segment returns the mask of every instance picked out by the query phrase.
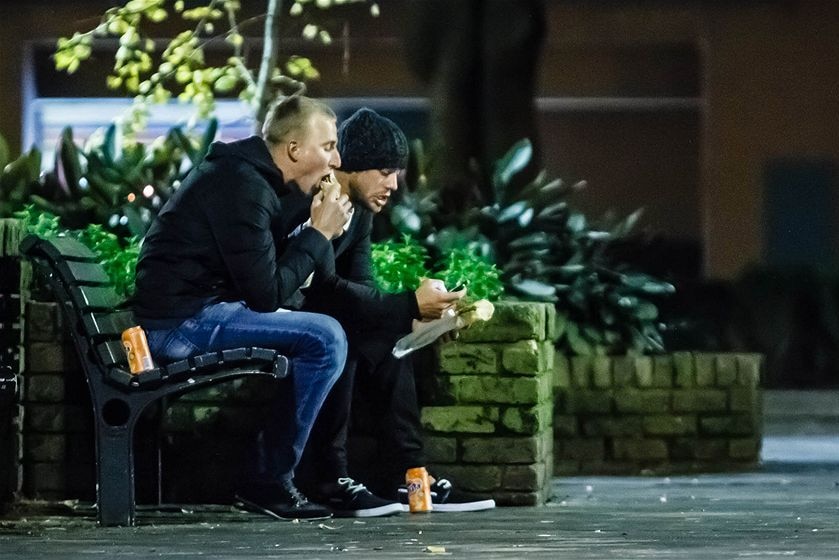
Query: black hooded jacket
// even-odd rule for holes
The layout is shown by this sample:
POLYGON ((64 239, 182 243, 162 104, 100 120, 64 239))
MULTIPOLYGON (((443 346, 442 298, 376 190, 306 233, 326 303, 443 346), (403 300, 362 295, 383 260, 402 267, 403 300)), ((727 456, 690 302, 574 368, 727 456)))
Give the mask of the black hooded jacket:
POLYGON ((192 171, 158 215, 143 241, 137 266, 134 309, 139 322, 147 328, 173 328, 208 304, 226 301, 243 301, 250 309, 263 312, 274 311, 303 285, 316 268, 330 268, 335 259, 332 244, 317 230, 309 228, 284 241, 282 251, 277 251, 275 236, 284 239, 298 224, 301 208, 307 209, 310 201, 294 183, 286 184, 261 137, 253 137, 230 143, 213 143, 205 159, 192 171))

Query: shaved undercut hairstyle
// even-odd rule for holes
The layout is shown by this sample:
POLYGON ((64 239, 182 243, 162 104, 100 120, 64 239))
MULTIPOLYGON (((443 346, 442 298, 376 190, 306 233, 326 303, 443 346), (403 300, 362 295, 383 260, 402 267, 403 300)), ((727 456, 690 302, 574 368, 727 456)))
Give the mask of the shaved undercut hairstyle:
POLYGON ((323 102, 301 95, 296 95, 288 97, 279 98, 269 107, 262 130, 262 138, 271 145, 276 145, 287 140, 290 135, 302 129, 313 114, 321 114, 332 119, 337 119, 336 115, 332 109, 323 102))

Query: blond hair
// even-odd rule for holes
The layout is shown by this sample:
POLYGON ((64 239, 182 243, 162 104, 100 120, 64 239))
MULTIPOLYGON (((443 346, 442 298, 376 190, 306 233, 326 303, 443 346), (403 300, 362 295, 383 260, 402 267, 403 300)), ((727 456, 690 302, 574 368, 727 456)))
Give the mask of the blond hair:
POLYGON ((336 115, 332 109, 323 102, 301 95, 294 95, 277 99, 269 108, 262 129, 262 137, 268 144, 275 145, 287 140, 290 135, 303 129, 312 114, 321 114, 332 119, 337 119, 336 115))

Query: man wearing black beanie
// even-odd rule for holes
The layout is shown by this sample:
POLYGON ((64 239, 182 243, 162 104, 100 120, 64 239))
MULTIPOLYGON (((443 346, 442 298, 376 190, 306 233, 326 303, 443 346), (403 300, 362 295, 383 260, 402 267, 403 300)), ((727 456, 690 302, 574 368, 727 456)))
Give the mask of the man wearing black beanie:
MULTIPOLYGON (((382 210, 398 187, 397 176, 408 164, 408 145, 405 136, 394 122, 363 107, 342 123, 338 130, 338 148, 343 162, 335 174, 341 193, 350 196, 354 212, 345 234, 335 241, 334 269, 316 271, 311 287, 302 291, 305 301, 303 309, 331 315, 345 328, 349 343, 349 355, 343 374, 330 393, 316 422, 296 480, 319 503, 331 507, 336 516, 369 516, 386 515, 407 509, 407 492, 400 492, 406 469, 425 466, 419 411, 411 359, 397 360, 390 352, 396 339, 412 330, 419 320, 435 319, 466 292, 449 293, 440 280, 425 279, 415 292, 385 294, 375 288, 372 271, 371 244, 372 217, 382 210), (390 452, 393 469, 372 483, 383 498, 376 496, 349 477, 346 447, 353 393, 369 407, 376 425, 379 447, 390 452)), ((441 478, 432 484, 433 511, 473 511, 494 507, 494 500, 457 491, 448 480, 441 478)))

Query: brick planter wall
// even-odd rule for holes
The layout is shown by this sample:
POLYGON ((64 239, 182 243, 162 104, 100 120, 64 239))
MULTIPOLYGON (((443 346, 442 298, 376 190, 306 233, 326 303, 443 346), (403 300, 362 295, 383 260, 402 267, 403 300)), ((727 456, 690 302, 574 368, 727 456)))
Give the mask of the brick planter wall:
POLYGON ((20 388, 22 381, 20 374, 22 370, 22 318, 21 306, 22 296, 22 284, 26 284, 28 266, 22 270, 18 252, 20 233, 19 221, 10 219, 0 219, 0 369, 0 378, 7 381, 0 381, 0 510, 4 503, 12 501, 21 490, 23 478, 22 465, 23 442, 22 437, 23 409, 20 403, 20 388))
POLYGON ((617 473, 626 474, 734 470, 755 467, 759 459, 762 432, 759 384, 763 356, 755 354, 716 354, 684 352, 652 357, 579 357, 558 360, 555 372, 555 474, 598 473, 617 473))
POLYGON ((459 340, 441 346, 439 353, 439 372, 434 378, 434 388, 428 398, 430 405, 422 408, 422 421, 427 434, 427 450, 433 471, 450 474, 463 489, 492 494, 500 505, 533 505, 543 503, 549 496, 553 461, 552 384, 555 352, 551 341, 554 319, 554 306, 538 303, 505 302, 497 304, 493 320, 462 332, 459 340))

